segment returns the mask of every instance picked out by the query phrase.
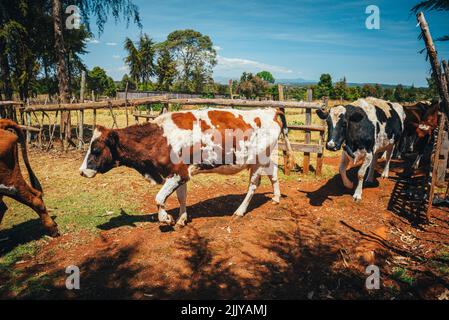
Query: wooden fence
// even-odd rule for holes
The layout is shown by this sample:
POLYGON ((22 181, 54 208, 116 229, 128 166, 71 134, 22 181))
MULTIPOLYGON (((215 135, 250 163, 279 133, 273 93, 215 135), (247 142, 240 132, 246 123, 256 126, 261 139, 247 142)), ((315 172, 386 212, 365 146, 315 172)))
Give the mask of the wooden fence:
MULTIPOLYGON (((305 123, 303 124, 289 126, 289 130, 305 132, 305 143, 292 143, 292 147, 295 152, 304 152, 303 169, 304 174, 309 172, 311 154, 317 154, 317 162, 315 168, 317 175, 321 175, 324 149, 324 138, 325 128, 322 122, 318 125, 312 123, 312 111, 322 108, 323 104, 310 102, 283 101, 283 94, 280 86, 280 101, 264 101, 229 99, 176 98, 172 98, 166 95, 152 96, 135 99, 127 99, 109 100, 97 102, 44 105, 25 105, 19 102, 2 102, 2 105, 14 108, 14 115, 9 115, 19 122, 27 132, 27 142, 31 143, 32 134, 37 134, 39 144, 42 148, 42 132, 44 125, 44 114, 48 119, 49 142, 47 150, 51 147, 57 123, 58 113, 60 117, 62 111, 70 111, 77 112, 78 116, 77 132, 78 148, 84 150, 85 142, 85 112, 89 110, 93 112, 92 129, 96 124, 96 111, 100 109, 109 111, 113 120, 113 126, 118 127, 114 110, 119 109, 125 110, 126 120, 126 125, 129 125, 129 115, 133 116, 137 123, 141 117, 147 121, 158 116, 153 113, 138 111, 138 106, 160 104, 168 111, 175 105, 182 107, 186 105, 195 106, 204 106, 251 108, 277 108, 282 110, 291 109, 305 110, 305 123), (312 132, 319 132, 319 140, 316 144, 311 139, 312 132), (55 113, 54 122, 50 123, 49 111, 55 113), (39 123, 37 127, 32 126, 32 117, 39 123), (41 122, 39 121, 36 112, 42 112, 41 122)), ((280 143, 281 149, 285 151, 285 145, 280 143)))

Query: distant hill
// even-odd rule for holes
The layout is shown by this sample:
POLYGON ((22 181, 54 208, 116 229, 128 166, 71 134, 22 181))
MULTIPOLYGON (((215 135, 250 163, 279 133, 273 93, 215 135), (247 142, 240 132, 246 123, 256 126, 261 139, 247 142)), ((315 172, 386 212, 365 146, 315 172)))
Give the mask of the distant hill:
MULTIPOLYGON (((294 79, 278 79, 277 78, 276 83, 280 84, 289 85, 296 85, 301 86, 314 85, 318 83, 318 81, 316 80, 309 80, 301 78, 296 78, 294 79)), ((355 83, 349 82, 348 81, 347 86, 352 87, 358 86, 362 87, 366 84, 374 86, 377 83, 355 83)), ((215 82, 217 82, 223 84, 228 84, 229 78, 228 78, 217 76, 218 77, 214 77, 215 82)), ((385 89, 389 88, 392 89, 396 87, 396 85, 390 84, 379 84, 385 89)), ((409 88, 412 86, 407 85, 403 85, 404 88, 409 88)))

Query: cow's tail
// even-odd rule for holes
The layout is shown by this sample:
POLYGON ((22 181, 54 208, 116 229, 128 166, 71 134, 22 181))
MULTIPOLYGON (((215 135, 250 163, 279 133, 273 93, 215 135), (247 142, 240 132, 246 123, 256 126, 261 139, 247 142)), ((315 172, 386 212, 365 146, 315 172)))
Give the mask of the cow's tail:
POLYGON ((288 172, 293 169, 295 165, 295 161, 294 154, 291 144, 288 137, 288 128, 285 114, 282 110, 278 110, 277 109, 276 114, 280 118, 282 125, 282 134, 284 139, 285 145, 284 156, 286 156, 286 160, 285 165, 287 173, 288 172))
POLYGON ((26 144, 25 137, 24 133, 20 126, 15 122, 11 120, 7 119, 2 119, 0 122, 0 129, 6 130, 11 129, 15 132, 18 137, 22 153, 23 160, 27 169, 31 185, 35 189, 43 193, 42 187, 38 179, 35 175, 30 165, 28 157, 26 144))

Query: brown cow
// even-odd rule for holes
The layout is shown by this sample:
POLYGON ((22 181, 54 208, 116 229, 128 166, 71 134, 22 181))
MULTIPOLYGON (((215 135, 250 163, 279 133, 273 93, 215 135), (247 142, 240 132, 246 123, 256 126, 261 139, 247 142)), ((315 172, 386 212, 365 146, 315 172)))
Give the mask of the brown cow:
MULTIPOLYGON (((273 109, 257 110, 238 110, 205 109, 163 114, 154 120, 143 125, 136 125, 123 129, 109 130, 100 126, 95 130, 88 151, 80 168, 81 175, 91 179, 98 173, 105 173, 117 166, 126 166, 136 170, 149 181, 163 185, 156 197, 159 221, 174 224, 174 218, 165 211, 165 204, 168 197, 176 191, 180 205, 180 213, 177 224, 183 226, 187 223, 186 201, 187 183, 192 176, 203 173, 234 174, 246 169, 250 170, 250 180, 246 197, 235 212, 236 216, 243 216, 246 212, 251 199, 260 183, 262 175, 267 175, 273 186, 273 202, 279 203, 281 196, 277 174, 277 165, 275 161, 277 153, 275 149, 279 136, 283 134, 288 149, 287 128, 284 114, 273 109)), ((288 153, 292 160, 292 151, 288 150, 288 153)))
POLYGON ((439 103, 437 102, 429 103, 431 102, 419 102, 415 104, 403 108, 406 114, 405 127, 404 133, 401 139, 399 150, 399 155, 402 153, 412 152, 417 153, 417 157, 412 167, 417 170, 419 163, 432 136, 433 130, 438 126, 438 117, 439 103))
POLYGON ((3 201, 3 196, 11 197, 17 201, 28 206, 38 213, 47 232, 52 236, 58 236, 59 234, 56 223, 51 218, 48 214, 42 198, 43 193, 42 188, 37 178, 34 174, 29 163, 25 141, 23 132, 16 122, 6 119, 0 119, 0 224, 7 209, 6 205, 3 201), (21 172, 18 159, 18 143, 20 143, 24 163, 27 169, 32 188, 29 186, 24 179, 21 172), (9 131, 13 130, 15 134, 9 131))

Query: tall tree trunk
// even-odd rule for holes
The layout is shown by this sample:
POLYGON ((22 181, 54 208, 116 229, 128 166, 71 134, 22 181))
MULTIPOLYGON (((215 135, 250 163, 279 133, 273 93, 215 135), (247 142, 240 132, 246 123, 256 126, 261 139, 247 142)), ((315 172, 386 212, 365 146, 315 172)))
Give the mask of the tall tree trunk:
MULTIPOLYGON (((62 17, 62 4, 61 0, 52 0, 52 12, 54 24, 55 43, 55 47, 57 58, 57 73, 60 103, 68 103, 69 101, 68 75, 67 71, 65 47, 64 43, 62 17)), ((68 147, 67 142, 71 137, 71 129, 70 112, 64 111, 61 115, 61 125, 60 130, 65 134, 65 138, 63 142, 63 147, 66 151, 68 147)))

